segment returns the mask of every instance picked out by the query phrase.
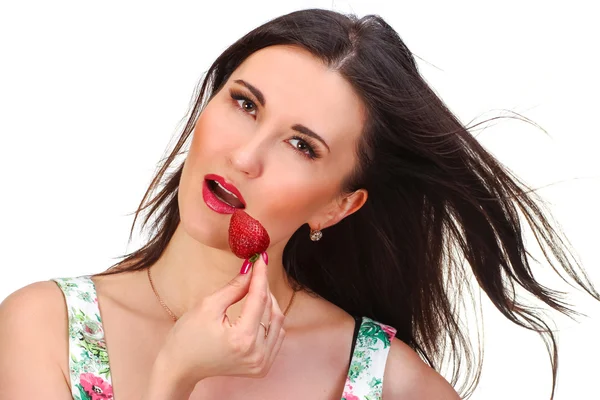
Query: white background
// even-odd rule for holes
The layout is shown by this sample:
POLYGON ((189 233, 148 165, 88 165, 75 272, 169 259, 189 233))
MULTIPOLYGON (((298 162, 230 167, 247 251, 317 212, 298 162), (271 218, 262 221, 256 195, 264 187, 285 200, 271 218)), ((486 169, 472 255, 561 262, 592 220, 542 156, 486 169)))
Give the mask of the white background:
MULTIPOLYGON (((132 215, 150 181, 154 169, 187 109, 195 84, 219 53, 247 31, 276 16, 302 8, 315 7, 354 12, 359 15, 378 13, 397 30, 410 49, 417 55, 422 74, 465 124, 499 115, 498 109, 510 109, 531 118, 550 134, 523 122, 504 120, 477 134, 479 140, 505 164, 532 186, 546 199, 595 284, 600 286, 598 266, 600 172, 597 112, 600 86, 597 44, 600 33, 593 2, 573 1, 561 6, 539 1, 470 2, 466 1, 303 1, 149 2, 118 1, 86 2, 58 1, 3 2, 0 6, 0 202, 2 228, 0 232, 0 300, 25 284, 58 276, 73 276, 105 270, 120 255, 137 248, 138 240, 126 246, 132 215)), ((472 399, 549 399, 550 368, 544 348, 536 335, 514 327, 490 309, 485 307, 485 362, 481 384, 472 399)), ((590 316, 577 323, 559 317, 561 365, 556 399, 599 398, 596 361, 600 356, 600 305, 575 291, 570 298, 577 308, 590 316)), ((553 283, 550 273, 542 277, 553 283)))

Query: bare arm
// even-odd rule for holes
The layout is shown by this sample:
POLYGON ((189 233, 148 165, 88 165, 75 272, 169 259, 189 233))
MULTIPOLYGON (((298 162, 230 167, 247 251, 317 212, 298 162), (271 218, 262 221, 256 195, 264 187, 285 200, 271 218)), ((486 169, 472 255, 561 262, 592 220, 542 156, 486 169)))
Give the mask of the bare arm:
POLYGON ((52 282, 38 282, 23 288, 13 293, 0 304, 0 400, 42 398, 46 400, 72 400, 69 384, 60 362, 68 362, 67 354, 68 350, 67 313, 61 290, 52 282))
POLYGON ((423 362, 416 352, 403 342, 396 338, 392 342, 386 365, 384 376, 383 391, 383 400, 390 400, 401 399, 412 400, 460 400, 459 396, 449 383, 438 373, 423 362))

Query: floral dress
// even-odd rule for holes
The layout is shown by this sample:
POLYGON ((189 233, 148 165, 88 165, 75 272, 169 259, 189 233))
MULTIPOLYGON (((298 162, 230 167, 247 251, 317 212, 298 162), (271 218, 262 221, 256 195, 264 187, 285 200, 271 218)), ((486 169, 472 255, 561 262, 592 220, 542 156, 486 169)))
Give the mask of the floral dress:
MULTIPOLYGON (((73 400, 102 400, 114 398, 111 381, 109 361, 95 286, 89 275, 71 278, 57 278, 53 279, 63 292, 68 310, 69 354, 70 381, 73 400)), ((353 345, 353 350, 347 377, 341 400, 382 400, 383 376, 391 342, 397 330, 389 326, 375 321, 366 317, 358 318, 353 345)))
POLYGON ((113 399, 113 393, 110 374, 109 362, 103 328, 94 284, 88 275, 74 278, 59 278, 53 279, 62 290, 67 303, 69 325, 68 329, 69 335, 69 362, 72 397, 77 400, 96 400, 113 399))

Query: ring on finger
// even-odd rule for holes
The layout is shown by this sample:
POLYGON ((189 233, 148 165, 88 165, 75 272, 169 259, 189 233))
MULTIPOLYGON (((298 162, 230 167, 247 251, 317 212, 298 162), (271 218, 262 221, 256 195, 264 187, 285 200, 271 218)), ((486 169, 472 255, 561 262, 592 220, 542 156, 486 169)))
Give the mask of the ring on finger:
POLYGON ((267 327, 264 323, 260 322, 260 325, 265 329, 265 333, 264 337, 267 338, 271 324, 271 322, 270 320, 267 327))

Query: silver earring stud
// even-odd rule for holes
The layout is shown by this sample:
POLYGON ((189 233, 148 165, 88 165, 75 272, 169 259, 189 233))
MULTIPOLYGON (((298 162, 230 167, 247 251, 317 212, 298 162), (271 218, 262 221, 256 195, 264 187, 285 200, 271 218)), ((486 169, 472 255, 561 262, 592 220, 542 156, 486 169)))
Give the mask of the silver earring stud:
POLYGON ((322 234, 321 230, 317 229, 318 230, 313 230, 311 229, 310 235, 310 239, 313 241, 317 241, 321 239, 322 238, 322 234))

